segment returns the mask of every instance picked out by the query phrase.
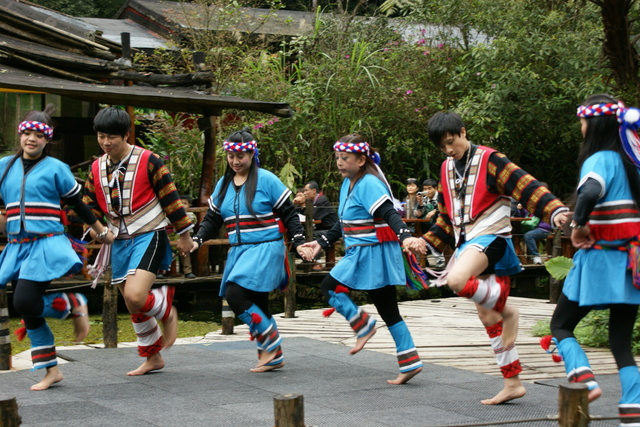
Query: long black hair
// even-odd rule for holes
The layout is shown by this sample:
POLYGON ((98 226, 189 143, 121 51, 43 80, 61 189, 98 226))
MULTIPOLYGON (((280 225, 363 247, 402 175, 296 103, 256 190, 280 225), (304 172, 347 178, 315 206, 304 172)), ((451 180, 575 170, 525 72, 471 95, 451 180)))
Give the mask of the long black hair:
MULTIPOLYGON (((619 123, 615 115, 603 115, 592 117, 586 117, 587 127, 578 157, 578 165, 580 169, 588 157, 600 151, 613 151, 618 153, 622 161, 634 201, 640 207, 640 175, 637 168, 624 151, 620 137, 619 130, 619 123)), ((618 103, 618 100, 610 94, 603 93, 593 95, 587 98, 582 105, 587 106, 597 104, 618 103)))
MULTIPOLYGON (((255 151, 249 169, 247 179, 244 184, 245 188, 245 202, 250 213, 255 217, 256 215, 252 205, 255 195, 257 186, 258 174, 258 166, 256 161, 257 153, 255 151)), ((219 194, 218 195, 216 203, 219 207, 221 206, 227 191, 228 187, 232 181, 235 174, 232 168, 227 166, 223 178, 219 194)), ((248 128, 243 129, 232 133, 227 137, 227 141, 236 143, 243 142, 248 142, 254 139, 248 128)))

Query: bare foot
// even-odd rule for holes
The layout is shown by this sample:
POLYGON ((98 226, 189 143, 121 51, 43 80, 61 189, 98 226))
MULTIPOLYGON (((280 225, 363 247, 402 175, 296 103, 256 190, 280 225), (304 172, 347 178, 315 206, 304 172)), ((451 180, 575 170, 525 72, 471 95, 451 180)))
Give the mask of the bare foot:
POLYGON ((506 304, 502 313, 503 322, 503 326, 502 339, 504 348, 508 348, 515 344, 516 339, 518 334, 519 320, 519 309, 516 307, 508 304, 506 304))
POLYGON ((349 354, 353 355, 359 352, 365 345, 372 336, 375 335, 376 331, 375 327, 372 327, 371 331, 370 331, 365 335, 357 339, 355 346, 349 351, 349 354))
POLYGON ((261 351, 258 358, 258 363, 256 366, 256 368, 262 367, 267 364, 273 361, 278 353, 279 347, 277 347, 273 350, 268 352, 266 351, 261 351))
POLYGON ((88 334, 90 327, 88 312, 88 308, 87 303, 79 306, 72 310, 75 340, 76 342, 80 342, 84 340, 88 334))
POLYGON ((267 372, 273 370, 281 368, 284 366, 284 362, 282 362, 275 365, 270 365, 256 366, 255 368, 251 368, 249 372, 258 373, 267 372))
POLYGON ((162 321, 163 325, 163 350, 168 349, 174 344, 177 337, 178 316, 177 309, 173 306, 172 306, 169 314, 166 319, 162 321))
POLYGON ((602 389, 599 387, 593 389, 588 392, 588 398, 589 402, 592 402, 597 399, 602 395, 602 389))
POLYGON ((50 386, 63 380, 63 376, 61 372, 57 366, 46 369, 46 374, 42 381, 34 385, 29 388, 33 391, 38 391, 47 390, 50 386))
POLYGON ((522 384, 518 376, 510 378, 504 380, 504 388, 496 395, 493 398, 481 400, 481 403, 485 405, 495 405, 505 403, 511 400, 523 397, 526 393, 526 390, 522 384))
POLYGON ((142 365, 136 369, 127 373, 128 376, 138 376, 146 374, 152 371, 161 369, 165 367, 164 361, 159 352, 153 355, 148 357, 142 365))
POLYGON ((421 367, 420 367, 413 370, 407 372, 401 373, 398 376, 395 380, 387 380, 387 384, 398 385, 403 384, 407 382, 416 375, 421 372, 423 368, 421 367))

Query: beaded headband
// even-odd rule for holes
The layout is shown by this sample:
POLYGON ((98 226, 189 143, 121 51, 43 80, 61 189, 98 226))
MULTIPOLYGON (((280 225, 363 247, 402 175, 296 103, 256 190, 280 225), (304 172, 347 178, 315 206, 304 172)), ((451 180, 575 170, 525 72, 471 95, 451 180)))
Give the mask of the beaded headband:
POLYGON ((577 116, 582 118, 583 117, 593 117, 605 115, 619 115, 621 111, 625 109, 624 105, 621 103, 602 103, 600 104, 595 104, 587 106, 582 105, 577 108, 577 116))
POLYGON ((380 165, 381 158, 377 152, 372 152, 368 143, 366 142, 355 143, 343 142, 337 141, 333 146, 333 150, 342 152, 359 153, 367 154, 374 162, 376 165, 380 165))
POLYGON ((19 135, 26 130, 35 130, 43 133, 47 139, 51 140, 53 136, 53 128, 46 124, 41 122, 35 121, 22 121, 18 126, 19 135))
POLYGON ((257 141, 253 140, 245 142, 233 142, 226 140, 223 143, 223 149, 226 151, 238 152, 247 151, 255 151, 257 147, 257 141))
POLYGON ((622 102, 616 103, 604 103, 578 107, 577 112, 577 116, 583 118, 602 116, 607 115, 616 116, 618 122, 620 123, 619 130, 620 137, 624 151, 637 168, 640 168, 640 140, 637 131, 640 126, 640 111, 636 108, 626 108, 622 102))

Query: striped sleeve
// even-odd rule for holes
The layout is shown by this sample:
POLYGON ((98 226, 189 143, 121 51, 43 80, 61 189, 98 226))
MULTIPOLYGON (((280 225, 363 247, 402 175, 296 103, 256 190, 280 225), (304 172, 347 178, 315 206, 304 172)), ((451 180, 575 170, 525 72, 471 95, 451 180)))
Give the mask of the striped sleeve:
POLYGON ((84 194, 82 200, 85 205, 88 206, 96 217, 97 218, 103 218, 104 214, 100 208, 96 200, 96 196, 94 182, 93 173, 91 169, 90 169, 84 185, 84 194))
POLYGON ((561 201, 536 179, 507 158, 503 153, 495 152, 490 155, 488 166, 487 185, 500 194, 511 196, 525 206, 526 210, 532 213, 543 221, 553 225, 552 218, 557 213, 568 210, 561 201))
POLYGON ((165 214, 171 223, 176 233, 180 235, 194 227, 182 205, 179 195, 168 169, 157 154, 153 153, 149 157, 148 172, 150 181, 162 207, 165 214))

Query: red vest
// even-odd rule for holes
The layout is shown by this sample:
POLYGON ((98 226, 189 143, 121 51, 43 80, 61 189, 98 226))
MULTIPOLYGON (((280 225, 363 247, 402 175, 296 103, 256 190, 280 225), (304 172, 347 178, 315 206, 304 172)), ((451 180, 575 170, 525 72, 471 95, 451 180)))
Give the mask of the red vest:
MULTIPOLYGON (((464 202, 464 223, 471 223, 484 211, 495 204, 498 199, 503 196, 499 194, 491 193, 486 183, 486 179, 488 171, 488 163, 490 155, 497 150, 483 146, 478 146, 471 161, 468 173, 467 186, 467 191, 464 202)), ((453 224, 459 227, 460 223, 459 212, 454 212, 454 207, 453 198, 457 197, 455 193, 455 182, 456 176, 454 159, 449 158, 442 164, 441 171, 441 182, 445 205, 450 218, 453 224)))
POLYGON ((96 197, 96 201, 107 218, 113 229, 119 229, 119 217, 123 218, 129 234, 133 235, 164 228, 169 224, 165 216, 148 176, 149 156, 153 153, 139 147, 133 147, 130 155, 120 192, 121 212, 116 212, 112 205, 111 194, 107 172, 107 154, 92 163, 92 170, 96 197))

